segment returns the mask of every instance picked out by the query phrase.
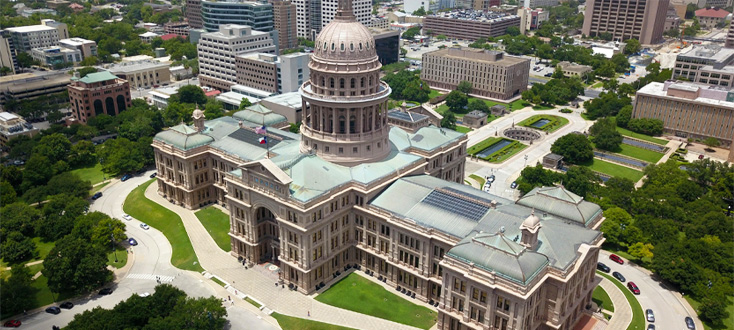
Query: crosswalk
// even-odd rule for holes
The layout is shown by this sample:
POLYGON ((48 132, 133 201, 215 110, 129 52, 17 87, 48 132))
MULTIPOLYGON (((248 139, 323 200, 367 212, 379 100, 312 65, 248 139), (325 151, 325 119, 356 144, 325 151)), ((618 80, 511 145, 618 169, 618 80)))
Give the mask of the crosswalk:
POLYGON ((135 279, 150 280, 154 280, 153 281, 159 280, 162 282, 172 282, 174 278, 174 276, 159 275, 151 274, 130 274, 126 277, 128 278, 135 279))

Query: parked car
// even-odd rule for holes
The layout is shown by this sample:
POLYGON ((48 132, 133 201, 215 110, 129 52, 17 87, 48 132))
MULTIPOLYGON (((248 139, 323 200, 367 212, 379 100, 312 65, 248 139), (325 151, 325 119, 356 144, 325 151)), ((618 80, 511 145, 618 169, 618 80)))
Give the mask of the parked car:
POLYGON ((124 219, 128 221, 132 220, 133 219, 130 215, 126 214, 123 215, 123 219, 124 219))
POLYGON ((640 294, 640 290, 639 289, 634 282, 628 282, 627 285, 630 290, 636 295, 638 295, 640 294))
POLYGON ((621 282, 625 282, 626 280, 624 276, 620 273, 615 271, 615 272, 612 273, 613 277, 615 278, 621 282))
POLYGON ((68 309, 72 309, 74 306, 75 305, 71 302, 68 301, 61 304, 60 303, 60 308, 68 309))
POLYGON ((604 263, 598 262, 597 265, 597 269, 604 272, 608 273, 610 270, 610 268, 606 265, 604 263))
POLYGON ((103 288, 103 289, 99 291, 99 295, 110 295, 113 291, 113 289, 109 288, 103 288))
POLYGON ((22 323, 21 322, 20 320, 13 320, 15 319, 7 321, 2 325, 5 327, 20 327, 22 323))
POLYGON ((655 325, 653 324, 648 324, 647 328, 645 329, 648 330, 655 330, 655 325))
POLYGON ((621 265, 625 264, 624 263, 624 260, 620 257, 614 254, 611 254, 608 258, 615 262, 621 265))
POLYGON ((488 177, 487 178, 487 182, 493 183, 494 182, 496 177, 495 176, 494 174, 488 177))
POLYGON ((685 320, 685 324, 686 322, 687 329, 691 330, 695 330, 695 324, 692 318, 690 317, 686 317, 685 320))
POLYGON ((59 314, 61 311, 59 307, 53 306, 52 307, 48 307, 45 311, 48 313, 55 314, 59 314))
POLYGON ((134 246, 138 245, 137 241, 133 238, 129 238, 128 241, 129 245, 134 246))
POLYGON ((157 176, 157 172, 155 172, 151 174, 150 177, 151 178, 155 178, 157 176))
POLYGON ((646 317, 646 320, 649 322, 655 322, 655 317, 652 309, 646 309, 645 313, 646 317))
POLYGON ((146 297, 150 296, 150 293, 149 292, 145 292, 141 294, 140 293, 140 297, 146 297))
POLYGON ((92 200, 96 200, 100 198, 101 196, 102 198, 102 193, 100 192, 98 192, 94 194, 91 198, 92 200))
POLYGON ((511 186, 509 187, 512 189, 516 189, 517 187, 517 182, 512 182, 511 186))
POLYGON ((122 176, 121 181, 123 181, 123 182, 128 180, 129 179, 133 177, 129 174, 126 174, 122 176))
POLYGON ((148 225, 145 223, 141 223, 140 226, 142 229, 147 230, 149 229, 149 225, 148 225))

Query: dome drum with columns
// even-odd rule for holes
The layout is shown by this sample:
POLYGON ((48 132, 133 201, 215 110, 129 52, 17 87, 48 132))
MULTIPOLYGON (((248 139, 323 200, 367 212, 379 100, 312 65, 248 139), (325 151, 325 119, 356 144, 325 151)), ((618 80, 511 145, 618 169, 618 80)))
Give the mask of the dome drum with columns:
POLYGON ((302 96, 304 112, 301 129, 301 151, 305 153, 315 153, 325 160, 348 166, 384 159, 390 153, 389 128, 387 121, 387 101, 391 91, 389 86, 380 79, 380 64, 375 48, 375 41, 368 29, 355 20, 349 1, 340 1, 338 11, 334 20, 324 28, 316 39, 314 51, 309 64, 310 72, 310 80, 304 83, 300 90, 302 96))

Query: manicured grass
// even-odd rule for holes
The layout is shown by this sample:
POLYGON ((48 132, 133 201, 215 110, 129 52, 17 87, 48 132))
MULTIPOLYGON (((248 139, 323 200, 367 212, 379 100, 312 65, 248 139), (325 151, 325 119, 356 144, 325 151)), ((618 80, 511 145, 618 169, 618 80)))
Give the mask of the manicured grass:
POLYGON ((592 85, 591 88, 592 89, 599 88, 603 86, 603 82, 599 82, 597 83, 592 85))
MULTIPOLYGON (((727 297, 728 303, 726 309, 729 313, 729 317, 723 321, 725 328, 715 328, 711 326, 711 325, 707 323, 702 321, 705 330, 716 330, 725 329, 729 330, 734 329, 734 300, 732 296, 727 297)), ((701 303, 689 295, 685 295, 684 298, 692 305, 693 309, 697 311, 701 303)))
POLYGON ((381 286, 370 281, 355 273, 352 273, 315 298, 318 301, 337 307, 357 312, 424 329, 428 329, 435 325, 437 313, 430 309, 416 305, 390 292, 381 286))
POLYGON ((212 277, 211 280, 223 287, 225 287, 226 286, 224 282, 223 282, 217 278, 216 277, 212 277))
POLYGON ((504 139, 500 137, 490 137, 468 148, 467 151, 468 154, 473 155, 489 147, 502 139, 504 139))
POLYGON ((473 130, 474 129, 462 126, 458 126, 457 124, 456 129, 456 131, 462 133, 466 134, 467 133, 473 130))
POLYGON ((646 322, 641 305, 640 304, 635 296, 631 291, 618 281, 617 281, 610 276, 597 270, 597 274, 606 278, 616 285, 624 294, 630 304, 633 314, 632 320, 626 330, 643 330, 645 327, 645 322, 646 322))
POLYGON ((625 136, 627 136, 631 137, 650 142, 664 146, 667 145, 668 141, 663 139, 656 138, 646 135, 634 132, 617 126, 616 128, 619 133, 625 136))
POLYGON ((468 176, 474 180, 479 183, 480 188, 483 187, 486 181, 485 179, 477 175, 473 174, 472 174, 468 176))
MULTIPOLYGON (((531 104, 521 99, 512 102, 508 104, 506 103, 502 103, 488 100, 480 99, 490 108, 495 105, 502 105, 509 108, 510 111, 520 110, 527 106, 530 106, 531 104)), ((443 115, 448 110, 448 106, 444 103, 435 110, 443 115)), ((456 113, 457 118, 463 117, 465 115, 463 114, 456 113)), ((477 98, 469 97, 468 99, 468 103, 477 98)), ((491 121, 488 117, 488 122, 491 121)), ((492 117, 491 114, 489 117, 492 117)))
POLYGON ((147 188, 155 179, 152 179, 147 182, 134 189, 128 196, 123 206, 123 210, 128 214, 136 218, 161 231, 169 241, 172 246, 172 253, 171 262, 175 267, 186 270, 190 270, 200 272, 204 270, 199 263, 181 219, 177 214, 150 200, 145 197, 144 193, 147 188))
POLYGON ((280 327, 284 330, 356 330, 356 329, 344 327, 326 323, 309 320, 285 315, 277 313, 272 313, 271 316, 277 320, 280 327))
POLYGON ((614 312, 614 306, 609 296, 605 290, 602 287, 598 286, 594 290, 592 296, 592 300, 599 306, 605 310, 612 312, 614 312))
POLYGON ((520 122, 516 125, 530 128, 537 129, 549 132, 553 132, 568 124, 569 120, 564 117, 542 114, 544 115, 535 115, 520 122), (543 119, 549 120, 549 122, 541 127, 530 126, 534 123, 543 119))
POLYGON ((72 174, 76 174, 80 179, 90 181, 92 185, 103 181, 105 176, 102 170, 101 164, 97 164, 92 167, 82 168, 76 169, 71 171, 72 174))
POLYGON ((438 92, 440 91, 434 90, 432 89, 429 94, 429 99, 442 95, 444 93, 438 92))
POLYGON ((665 154, 650 150, 630 145, 624 144, 620 144, 621 149, 618 153, 654 164, 658 162, 665 154))
POLYGON ((475 155, 480 152, 489 147, 503 140, 512 141, 512 143, 497 151, 491 155, 485 158, 482 158, 483 160, 494 163, 499 163, 505 160, 520 151, 527 147, 527 146, 517 141, 505 138, 499 137, 490 137, 467 149, 467 153, 471 155, 475 155))
POLYGON ((121 268, 125 266, 128 258, 128 253, 127 249, 123 248, 117 247, 117 251, 113 252, 112 251, 107 254, 108 263, 107 264, 116 268, 121 268), (116 256, 118 261, 115 263, 116 256))
POLYGON ((550 110, 555 109, 555 107, 544 105, 540 104, 542 105, 536 105, 532 107, 535 110, 540 110, 538 111, 546 110, 550 110))
POLYGON ((95 186, 94 186, 90 192, 90 195, 92 195, 97 192, 99 191, 110 183, 111 182, 105 182, 95 186))
POLYGON ((628 178, 634 182, 638 181, 644 176, 643 172, 619 165, 596 159, 593 159, 592 164, 586 166, 591 169, 614 177, 628 178))
POLYGON ((221 249, 227 252, 231 252, 231 241, 228 233, 230 229, 230 223, 228 215, 217 208, 210 206, 194 213, 210 235, 221 249))
MULTIPOLYGON (((35 237, 31 239, 35 243, 38 253, 38 257, 31 259, 26 262, 23 262, 23 264, 30 262, 41 260, 45 259, 45 258, 53 247, 55 246, 55 242, 42 242, 40 237, 35 237)), ((4 269, 9 265, 4 261, 0 260, 0 268, 4 269)))
POLYGON ((262 305, 248 297, 246 297, 245 300, 249 303, 258 308, 262 307, 262 305))

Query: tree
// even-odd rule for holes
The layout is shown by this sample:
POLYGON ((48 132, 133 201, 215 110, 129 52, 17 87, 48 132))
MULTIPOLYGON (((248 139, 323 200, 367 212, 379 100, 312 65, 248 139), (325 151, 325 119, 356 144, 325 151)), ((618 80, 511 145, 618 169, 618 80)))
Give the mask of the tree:
POLYGON ((639 52, 641 48, 639 40, 632 38, 627 40, 626 41, 626 45, 624 49, 624 54, 629 55, 639 52))
POLYGON ((12 264, 32 259, 33 257, 37 256, 36 247, 35 243, 29 238, 17 231, 10 232, 2 243, 0 253, 0 257, 5 261, 12 264))
POLYGON ((551 152, 558 154, 564 157, 564 161, 574 164, 579 164, 591 161, 593 158, 593 149, 591 143, 585 135, 575 133, 571 133, 557 139, 551 146, 551 152))
POLYGON ((518 190, 523 194, 525 194, 533 189, 533 188, 543 186, 551 186, 562 179, 560 174, 546 169, 539 163, 535 166, 529 166, 524 168, 521 172, 521 177, 517 180, 518 186, 518 190))
POLYGON ((118 138, 105 141, 103 144, 97 146, 96 154, 102 163, 102 170, 106 173, 115 176, 129 172, 134 172, 141 169, 144 164, 143 156, 138 150, 133 142, 125 138, 118 138))
POLYGON ((708 148, 718 147, 720 144, 719 140, 713 137, 707 137, 703 142, 708 148))
POLYGON ((638 242, 629 246, 627 252, 634 257, 639 259, 648 258, 648 259, 653 257, 653 253, 652 251, 654 248, 652 244, 646 243, 638 242))
POLYGON ((22 68, 30 68, 33 64, 34 66, 35 60, 28 53, 24 52, 18 52, 17 57, 18 65, 22 68))
POLYGON ((33 308, 37 305, 35 294, 37 290, 32 287, 32 278, 33 274, 30 274, 29 268, 22 265, 16 265, 10 269, 10 277, 3 278, 0 284, 3 291, 0 297, 0 303, 3 307, 3 313, 7 313, 7 315, 14 315, 33 308))
POLYGON ((456 118, 453 112, 449 111, 447 111, 444 115, 443 119, 441 121, 441 127, 446 128, 448 128, 454 130, 456 129, 456 118))
POLYGON ((424 8, 423 7, 419 7, 419 9, 415 10, 412 14, 416 16, 425 16, 426 14, 426 12, 424 8))
MULTIPOLYGON (((89 67, 90 67, 97 64, 99 61, 99 59, 95 56, 89 56, 85 58, 80 62, 79 63, 80 66, 89 67)), ((83 74, 85 75, 81 75, 82 77, 87 74, 83 74)), ((93 72, 96 72, 96 68, 95 71, 93 72)))
POLYGON ((662 120, 658 119, 646 118, 633 118, 628 121, 627 128, 632 131, 648 135, 658 135, 662 134, 663 130, 663 124, 662 120))
MULTIPOLYGON (((93 143, 89 141, 83 140, 73 145, 69 156, 69 164, 74 167, 89 166, 95 164, 97 160, 95 153, 95 147, 93 143)), ((83 127, 89 127, 84 125, 83 127)), ((82 130, 80 127, 80 131, 82 130)))
POLYGON ((683 18, 688 19, 693 19, 695 16, 695 11, 699 9, 696 3, 689 3, 686 8, 685 17, 683 18))
POLYGON ((487 113, 491 112, 489 107, 483 100, 477 99, 472 99, 468 104, 467 109, 470 111, 481 111, 487 113))
POLYGON ((467 105, 468 101, 467 95, 457 90, 453 90, 455 91, 450 92, 446 98, 446 104, 451 112, 457 113, 461 113, 465 112, 464 107, 467 105))
POLYGON ((46 186, 46 191, 47 195, 54 195, 61 194, 67 196, 72 196, 82 198, 87 198, 92 187, 90 181, 85 181, 81 179, 76 175, 69 172, 64 172, 51 178, 46 186))
POLYGON ((447 40, 447 36, 443 34, 441 34, 437 36, 436 37, 437 40, 441 40, 442 41, 447 40))
POLYGON ((520 29, 516 26, 511 26, 506 29, 506 34, 510 35, 511 36, 517 36, 521 34, 520 29))
POLYGON ((420 34, 421 27, 413 27, 411 28, 410 28, 404 32, 403 33, 401 37, 403 39, 414 39, 415 36, 420 34))
POLYGON ((50 162, 56 162, 60 160, 66 161, 71 147, 71 143, 67 137, 60 133, 55 133, 43 137, 33 149, 33 154, 39 154, 48 158, 50 162))
POLYGON ((23 171, 23 182, 21 190, 24 191, 34 186, 43 185, 54 175, 52 164, 47 157, 40 155, 33 155, 26 163, 26 165, 23 171))
POLYGON ((1 66, 3 67, 0 67, 0 76, 5 76, 13 72, 13 69, 9 67, 5 66, 1 66))
POLYGON ((563 179, 564 186, 570 191, 580 196, 585 197, 595 189, 600 181, 598 175, 586 167, 578 166, 572 166, 566 173, 563 179))
POLYGON ((194 85, 186 85, 179 88, 177 95, 180 102, 194 104, 198 104, 202 105, 206 103, 207 99, 205 94, 203 90, 198 86, 194 85))
POLYGON ((615 67, 614 63, 610 62, 607 62, 594 71, 595 75, 603 77, 610 78, 615 76, 615 67))
POLYGON ((44 260, 42 273, 48 280, 49 290, 58 293, 80 293, 94 289, 112 280, 112 272, 106 268, 107 259, 106 254, 106 249, 97 246, 86 240, 72 236, 65 236, 56 242, 55 246, 44 260))
POLYGON ((224 115, 224 111, 222 103, 213 99, 209 99, 206 104, 204 114, 206 118, 210 120, 213 119, 221 117, 224 115))
POLYGON ((553 79, 561 79, 564 77, 564 73, 563 69, 559 66, 556 66, 554 72, 551 77, 553 79))
POLYGON ((627 105, 620 109, 616 117, 616 124, 621 127, 627 127, 628 124, 631 118, 632 111, 633 109, 632 105, 627 105))
POLYGON ((473 87, 472 83, 464 80, 459 83, 456 89, 457 90, 465 94, 469 94, 472 91, 473 87))
POLYGON ((608 118, 601 118, 595 123, 591 127, 589 131, 597 148, 609 151, 618 151, 623 140, 622 135, 616 131, 616 124, 608 118))
POLYGON ((54 241, 70 233, 74 226, 75 219, 88 210, 89 204, 86 200, 78 197, 59 195, 50 196, 48 202, 44 204, 42 211, 43 216, 35 223, 36 227, 36 234, 47 241, 54 241))
POLYGON ((251 106, 252 105, 248 98, 242 98, 242 99, 239 105, 239 109, 241 110, 246 109, 246 108, 251 106))
POLYGON ((610 92, 615 92, 617 89, 619 85, 618 82, 618 80, 614 78, 613 78, 603 82, 603 85, 604 89, 610 92))

